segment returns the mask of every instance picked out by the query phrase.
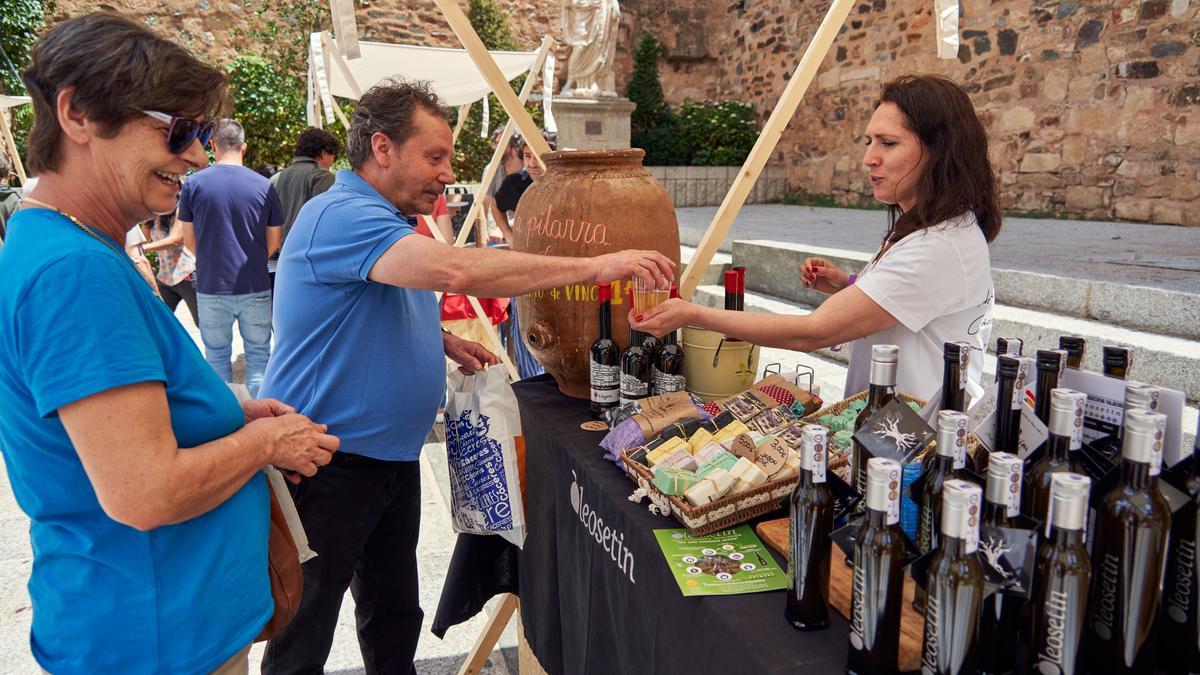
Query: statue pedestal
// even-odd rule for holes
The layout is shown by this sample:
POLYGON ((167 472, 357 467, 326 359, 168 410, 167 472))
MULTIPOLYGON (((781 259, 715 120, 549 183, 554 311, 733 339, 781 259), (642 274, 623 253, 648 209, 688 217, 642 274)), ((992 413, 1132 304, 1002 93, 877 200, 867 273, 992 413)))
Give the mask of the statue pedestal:
POLYGON ((630 124, 631 114, 637 105, 624 98, 609 97, 603 98, 563 97, 553 99, 553 115, 558 128, 558 149, 591 150, 630 148, 631 128, 630 124))

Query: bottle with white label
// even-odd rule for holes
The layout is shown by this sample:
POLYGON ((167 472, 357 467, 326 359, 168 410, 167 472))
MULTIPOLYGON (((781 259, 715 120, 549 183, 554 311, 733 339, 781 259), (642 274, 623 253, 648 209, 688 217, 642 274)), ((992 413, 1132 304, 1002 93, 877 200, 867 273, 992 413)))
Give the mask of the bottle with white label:
POLYGON ((790 497, 790 521, 791 527, 789 573, 791 583, 787 596, 785 616, 796 629, 806 631, 827 628, 829 624, 828 608, 831 550, 834 498, 826 482, 828 444, 827 429, 816 424, 803 427, 801 431, 800 457, 801 461, 799 480, 790 497))
MULTIPOLYGON (((1021 599, 998 591, 987 597, 983 602, 979 630, 977 634, 976 668, 979 673, 1008 673, 1014 669, 1020 625, 1021 599)), ((993 528, 1014 526, 1014 521, 1020 512, 1023 463, 1016 455, 1003 452, 993 452, 989 459, 986 494, 983 506, 982 525, 993 528)))
POLYGON ((589 356, 590 374, 590 400, 592 415, 598 418, 606 411, 619 405, 620 394, 620 349, 611 334, 611 283, 606 283, 598 283, 599 319, 598 337, 592 345, 589 356))
MULTIPOLYGON (((997 375, 997 397, 995 413, 995 424, 991 452, 1005 452, 1015 454, 1019 451, 1019 439, 1021 408, 1024 399, 1023 386, 1018 380, 1023 363, 1017 358, 1010 356, 1002 356, 998 358, 997 375)), ((984 458, 976 458, 982 460, 977 462, 981 468, 987 464, 984 458)))
POLYGON ((642 345, 642 333, 631 329, 629 346, 621 357, 620 368, 620 404, 624 405, 632 401, 648 397, 650 393, 650 385, 652 362, 651 356, 642 345))
MULTIPOLYGON (((659 395, 686 390, 686 383, 684 373, 684 354, 682 346, 678 344, 677 331, 672 331, 663 336, 662 345, 654 355, 652 377, 652 395, 659 395)), ((680 298, 678 286, 672 284, 670 292, 670 298, 680 298)))
POLYGON ((1050 502, 1050 494, 1053 475, 1062 472, 1083 473, 1083 466, 1078 452, 1082 446, 1082 436, 1085 406, 1087 398, 1086 394, 1065 388, 1055 388, 1050 391, 1050 417, 1049 434, 1043 457, 1031 468, 1023 492, 1022 510, 1026 515, 1039 520, 1043 520, 1050 502))
POLYGON ((1023 348, 1023 342, 1020 338, 1002 337, 998 337, 996 343, 996 356, 1006 355, 1016 357, 1022 356, 1023 348))
MULTIPOLYGON (((925 463, 922 474, 910 487, 919 511, 916 546, 919 554, 923 555, 938 548, 940 537, 940 521, 942 509, 942 492, 945 481, 962 478, 964 473, 969 419, 967 415, 951 410, 942 410, 938 412, 935 450, 925 463)), ((919 613, 924 610, 925 590, 917 586, 914 594, 913 609, 919 613)))
POLYGON ((1058 339, 1059 348, 1067 353, 1067 367, 1078 370, 1082 370, 1086 346, 1086 341, 1083 337, 1071 335, 1062 335, 1058 339))
POLYGON ((1088 613, 1087 652, 1091 673, 1152 673, 1155 658, 1149 636, 1159 608, 1168 537, 1171 526, 1171 511, 1154 478, 1154 464, 1161 461, 1160 414, 1131 411, 1126 416, 1125 435, 1121 467, 1121 483, 1102 498, 1096 512, 1095 539, 1092 551, 1093 577, 1088 613))
POLYGON ((905 536, 899 525, 901 477, 902 469, 898 462, 885 458, 870 458, 866 473, 866 514, 854 545, 848 660, 846 672, 855 675, 898 672, 898 659, 905 556, 905 536))
POLYGON ((941 505, 939 546, 930 560, 925 606, 922 657, 922 675, 955 675, 974 672, 975 636, 983 594, 985 575, 977 554, 979 539, 978 529, 981 504, 981 489, 972 483, 956 479, 945 481, 941 505))
POLYGON ((1091 564, 1084 538, 1090 480, 1080 473, 1061 472, 1052 475, 1052 496, 1046 512, 1039 515, 1049 524, 1049 535, 1046 543, 1039 547, 1030 601, 1032 620, 1029 649, 1031 672, 1069 675, 1083 672, 1081 648, 1086 616, 1086 603, 1091 575, 1091 564))
POLYGON ((1060 387, 1062 373, 1066 369, 1067 353, 1062 350, 1038 350, 1036 355, 1037 375, 1035 394, 1035 414, 1044 425, 1050 425, 1051 405, 1051 390, 1060 387))
POLYGON ((1159 645, 1171 645, 1171 649, 1159 649, 1159 668, 1175 673, 1200 673, 1200 622, 1198 618, 1198 605, 1200 601, 1200 566, 1197 562, 1196 545, 1200 538, 1200 471, 1200 425, 1198 425, 1194 450, 1191 456, 1183 461, 1191 461, 1190 471, 1184 485, 1189 503, 1174 514, 1163 591, 1163 608, 1160 621, 1159 645))

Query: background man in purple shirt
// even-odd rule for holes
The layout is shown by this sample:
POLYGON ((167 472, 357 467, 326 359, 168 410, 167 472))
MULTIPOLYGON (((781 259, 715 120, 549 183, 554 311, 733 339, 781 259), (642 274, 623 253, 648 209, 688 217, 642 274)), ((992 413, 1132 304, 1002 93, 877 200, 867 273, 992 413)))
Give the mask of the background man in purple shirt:
POLYGON ((245 346, 246 362, 246 383, 252 397, 257 395, 270 355, 272 290, 266 261, 281 245, 283 218, 281 201, 269 180, 242 165, 246 148, 242 125, 227 118, 218 123, 210 141, 217 163, 187 178, 180 193, 178 218, 183 228, 184 243, 196 256, 196 287, 201 336, 207 361, 226 382, 232 382, 232 326, 236 319, 245 346))

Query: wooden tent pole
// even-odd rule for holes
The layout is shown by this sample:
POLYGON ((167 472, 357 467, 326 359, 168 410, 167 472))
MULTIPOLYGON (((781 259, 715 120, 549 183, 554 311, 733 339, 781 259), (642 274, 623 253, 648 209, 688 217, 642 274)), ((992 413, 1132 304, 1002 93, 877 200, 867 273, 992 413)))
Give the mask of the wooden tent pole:
MULTIPOLYGON (((506 124, 492 156, 492 160, 486 168, 480 183, 480 188, 464 220, 464 226, 455 243, 456 246, 463 246, 470 232, 476 217, 480 215, 486 220, 486 211, 482 211, 483 196, 499 168, 501 159, 514 130, 512 117, 506 124)), ((536 55, 526 80, 518 97, 523 114, 524 110, 523 105, 532 91, 546 57, 554 47, 555 41, 551 38, 545 37, 536 55)), ((537 136, 544 143, 540 131, 537 136)), ((506 83, 505 87, 511 94, 511 90, 506 83)))
POLYGON ((456 124, 453 133, 453 141, 456 145, 459 136, 465 124, 468 115, 473 104, 472 102, 468 102, 466 105, 459 106, 456 124))
POLYGON ((695 254, 681 277, 680 292, 682 297, 690 300, 704 273, 721 243, 727 235, 737 214, 745 203, 753 186, 777 145, 849 13, 855 4, 855 0, 834 0, 767 122, 702 239, 695 254))
POLYGON ((0 131, 3 135, 3 139, 8 153, 12 157, 13 166, 23 186, 27 183, 27 176, 12 133, 9 121, 9 112, 6 107, 5 109, 0 109, 0 131))
MULTIPOLYGON (((538 156, 550 151, 549 145, 541 135, 539 130, 486 48, 456 0, 434 0, 435 4, 440 8, 447 21, 512 120, 538 156)), ((537 71, 540 65, 536 64, 531 70, 531 74, 537 71)))

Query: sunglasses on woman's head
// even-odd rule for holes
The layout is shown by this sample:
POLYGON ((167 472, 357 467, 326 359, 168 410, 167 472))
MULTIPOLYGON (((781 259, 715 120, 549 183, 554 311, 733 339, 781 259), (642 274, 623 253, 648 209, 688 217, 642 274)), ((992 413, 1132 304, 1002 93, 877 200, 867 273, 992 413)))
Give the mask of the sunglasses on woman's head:
POLYGON ((169 125, 167 139, 168 152, 179 155, 189 148, 193 141, 198 140, 202 146, 207 143, 214 129, 214 124, 210 122, 202 122, 189 118, 172 116, 162 112, 142 110, 145 115, 169 125))

